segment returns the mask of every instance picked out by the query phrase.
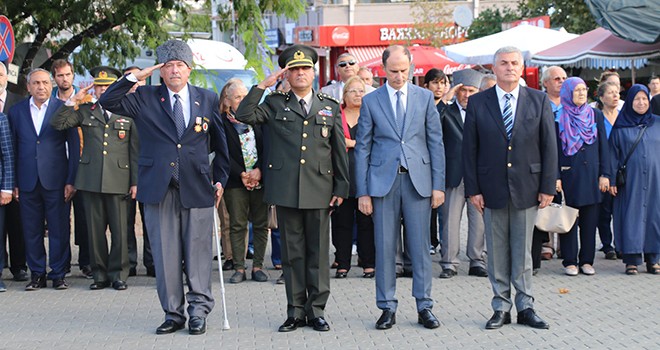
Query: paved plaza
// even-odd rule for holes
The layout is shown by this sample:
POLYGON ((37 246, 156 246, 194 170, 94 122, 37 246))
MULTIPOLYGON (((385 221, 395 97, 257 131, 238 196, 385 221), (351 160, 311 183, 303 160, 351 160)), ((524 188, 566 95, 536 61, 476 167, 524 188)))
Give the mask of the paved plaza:
MULTIPOLYGON (((438 264, 439 254, 433 255, 434 265, 433 296, 435 301, 434 313, 441 321, 441 328, 430 330, 418 325, 414 300, 411 295, 412 279, 397 278, 399 305, 396 325, 388 331, 375 330, 374 325, 381 312, 375 306, 375 280, 361 278, 361 269, 354 266, 347 279, 331 280, 331 294, 325 314, 332 330, 322 333, 306 328, 289 333, 278 333, 277 328, 285 319, 285 286, 273 284, 279 273, 270 267, 269 252, 267 258, 271 280, 264 283, 248 281, 235 285, 226 283, 226 299, 230 330, 222 330, 222 310, 217 262, 215 262, 213 291, 216 298, 216 307, 209 317, 207 334, 199 336, 190 336, 185 329, 170 335, 155 335, 155 329, 164 320, 155 289, 155 279, 144 276, 146 270, 141 265, 137 277, 128 278, 129 290, 118 292, 111 288, 99 291, 88 290, 91 281, 78 276, 79 270, 74 266, 69 290, 59 291, 48 288, 33 292, 24 291, 25 282, 13 282, 9 271, 5 270, 3 275, 8 291, 0 294, 0 349, 317 349, 511 349, 660 349, 660 309, 658 305, 659 277, 645 273, 642 266, 638 276, 625 276, 623 262, 605 260, 599 251, 595 263, 597 275, 570 277, 563 275, 561 260, 544 261, 541 271, 533 278, 537 313, 550 323, 550 330, 537 330, 515 324, 515 309, 512 323, 499 330, 486 331, 483 326, 492 313, 490 306, 491 290, 487 278, 467 276, 467 258, 461 253, 464 260, 456 277, 446 280, 436 278, 441 270, 438 264)), ((74 245, 73 261, 77 261, 77 250, 74 245)), ((224 273, 225 282, 230 277, 231 270, 224 273)))

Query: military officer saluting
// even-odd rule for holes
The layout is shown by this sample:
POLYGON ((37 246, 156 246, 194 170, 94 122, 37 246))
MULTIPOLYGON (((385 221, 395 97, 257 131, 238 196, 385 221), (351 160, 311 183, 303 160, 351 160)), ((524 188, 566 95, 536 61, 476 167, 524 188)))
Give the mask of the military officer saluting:
POLYGON ((85 213, 88 229, 91 263, 94 281, 90 286, 93 291, 111 286, 117 290, 126 290, 129 270, 127 244, 128 198, 135 198, 137 190, 138 135, 132 118, 113 114, 106 110, 97 102, 93 102, 88 92, 92 87, 97 98, 122 74, 112 67, 100 66, 89 70, 94 79, 94 84, 82 89, 60 108, 50 123, 55 129, 62 130, 74 127, 82 127, 83 148, 75 184, 77 195, 82 195, 86 206, 85 213), (111 234, 111 243, 109 253, 105 231, 109 225, 111 234))
POLYGON ((314 66, 318 57, 313 48, 302 45, 295 45, 285 50, 280 56, 278 62, 282 69, 270 76, 252 88, 237 110, 236 119, 247 124, 268 124, 264 129, 267 153, 264 181, 266 203, 277 205, 278 223, 282 241, 282 257, 287 299, 287 319, 279 328, 280 332, 292 331, 307 324, 318 331, 326 331, 330 328, 324 317, 324 309, 329 296, 329 215, 331 207, 340 205, 343 199, 349 195, 348 162, 338 101, 329 96, 313 91, 312 86, 315 76, 314 66), (274 85, 282 77, 287 79, 292 89, 287 93, 275 91, 265 98, 263 104, 259 102, 266 88, 274 85))

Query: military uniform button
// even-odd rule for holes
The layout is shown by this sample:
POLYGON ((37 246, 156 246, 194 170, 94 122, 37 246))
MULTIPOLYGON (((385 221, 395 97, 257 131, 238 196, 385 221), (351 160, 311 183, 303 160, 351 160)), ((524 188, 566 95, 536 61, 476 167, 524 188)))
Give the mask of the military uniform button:
POLYGON ((300 162, 301 164, 305 164, 305 159, 301 159, 300 162))
POLYGON ((106 146, 109 144, 107 142, 103 142, 103 145, 106 146))
POLYGON ((307 138, 307 133, 303 133, 302 136, 303 138, 307 138))
POLYGON ((512 163, 507 163, 507 167, 510 167, 508 168, 512 167, 512 163))
POLYGON ((303 145, 301 148, 302 151, 304 151, 308 148, 307 147, 303 145))
POLYGON ((181 149, 180 148, 183 146, 181 144, 177 144, 177 148, 181 149))
POLYGON ((106 133, 105 132, 104 137, 108 137, 108 134, 106 133))
POLYGON ((510 146, 508 146, 508 150, 511 151, 512 149, 512 147, 510 146))
POLYGON ((309 123, 306 119, 303 123, 304 125, 308 125, 309 123))
POLYGON ((109 128, 109 125, 107 124, 106 123, 105 128, 109 128))
POLYGON ((108 153, 108 152, 104 150, 103 153, 105 155, 109 154, 108 153))
POLYGON ((272 168, 272 164, 269 164, 268 167, 271 168, 272 168))

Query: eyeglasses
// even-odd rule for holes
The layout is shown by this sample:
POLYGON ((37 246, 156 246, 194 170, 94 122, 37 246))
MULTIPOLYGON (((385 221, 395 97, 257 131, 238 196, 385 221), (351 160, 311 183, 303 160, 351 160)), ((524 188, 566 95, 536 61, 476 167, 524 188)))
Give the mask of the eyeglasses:
POLYGON ((351 60, 349 61, 344 61, 337 63, 338 67, 342 67, 343 68, 349 65, 352 66, 356 64, 357 62, 355 60, 351 60))
POLYGON ((579 93, 585 93, 589 91, 589 89, 587 88, 577 88, 579 89, 575 89, 574 92, 579 93))
POLYGON ((364 94, 365 90, 361 89, 351 89, 346 91, 348 92, 346 93, 351 94, 364 94))

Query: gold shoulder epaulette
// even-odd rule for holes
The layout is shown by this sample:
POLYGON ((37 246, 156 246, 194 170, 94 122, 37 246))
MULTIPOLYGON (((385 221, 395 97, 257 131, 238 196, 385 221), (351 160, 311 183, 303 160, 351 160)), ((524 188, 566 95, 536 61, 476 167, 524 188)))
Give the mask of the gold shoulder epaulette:
POLYGON ((317 95, 320 100, 322 100, 326 99, 334 102, 338 104, 340 104, 340 102, 338 100, 331 96, 321 92, 320 91, 317 95))

